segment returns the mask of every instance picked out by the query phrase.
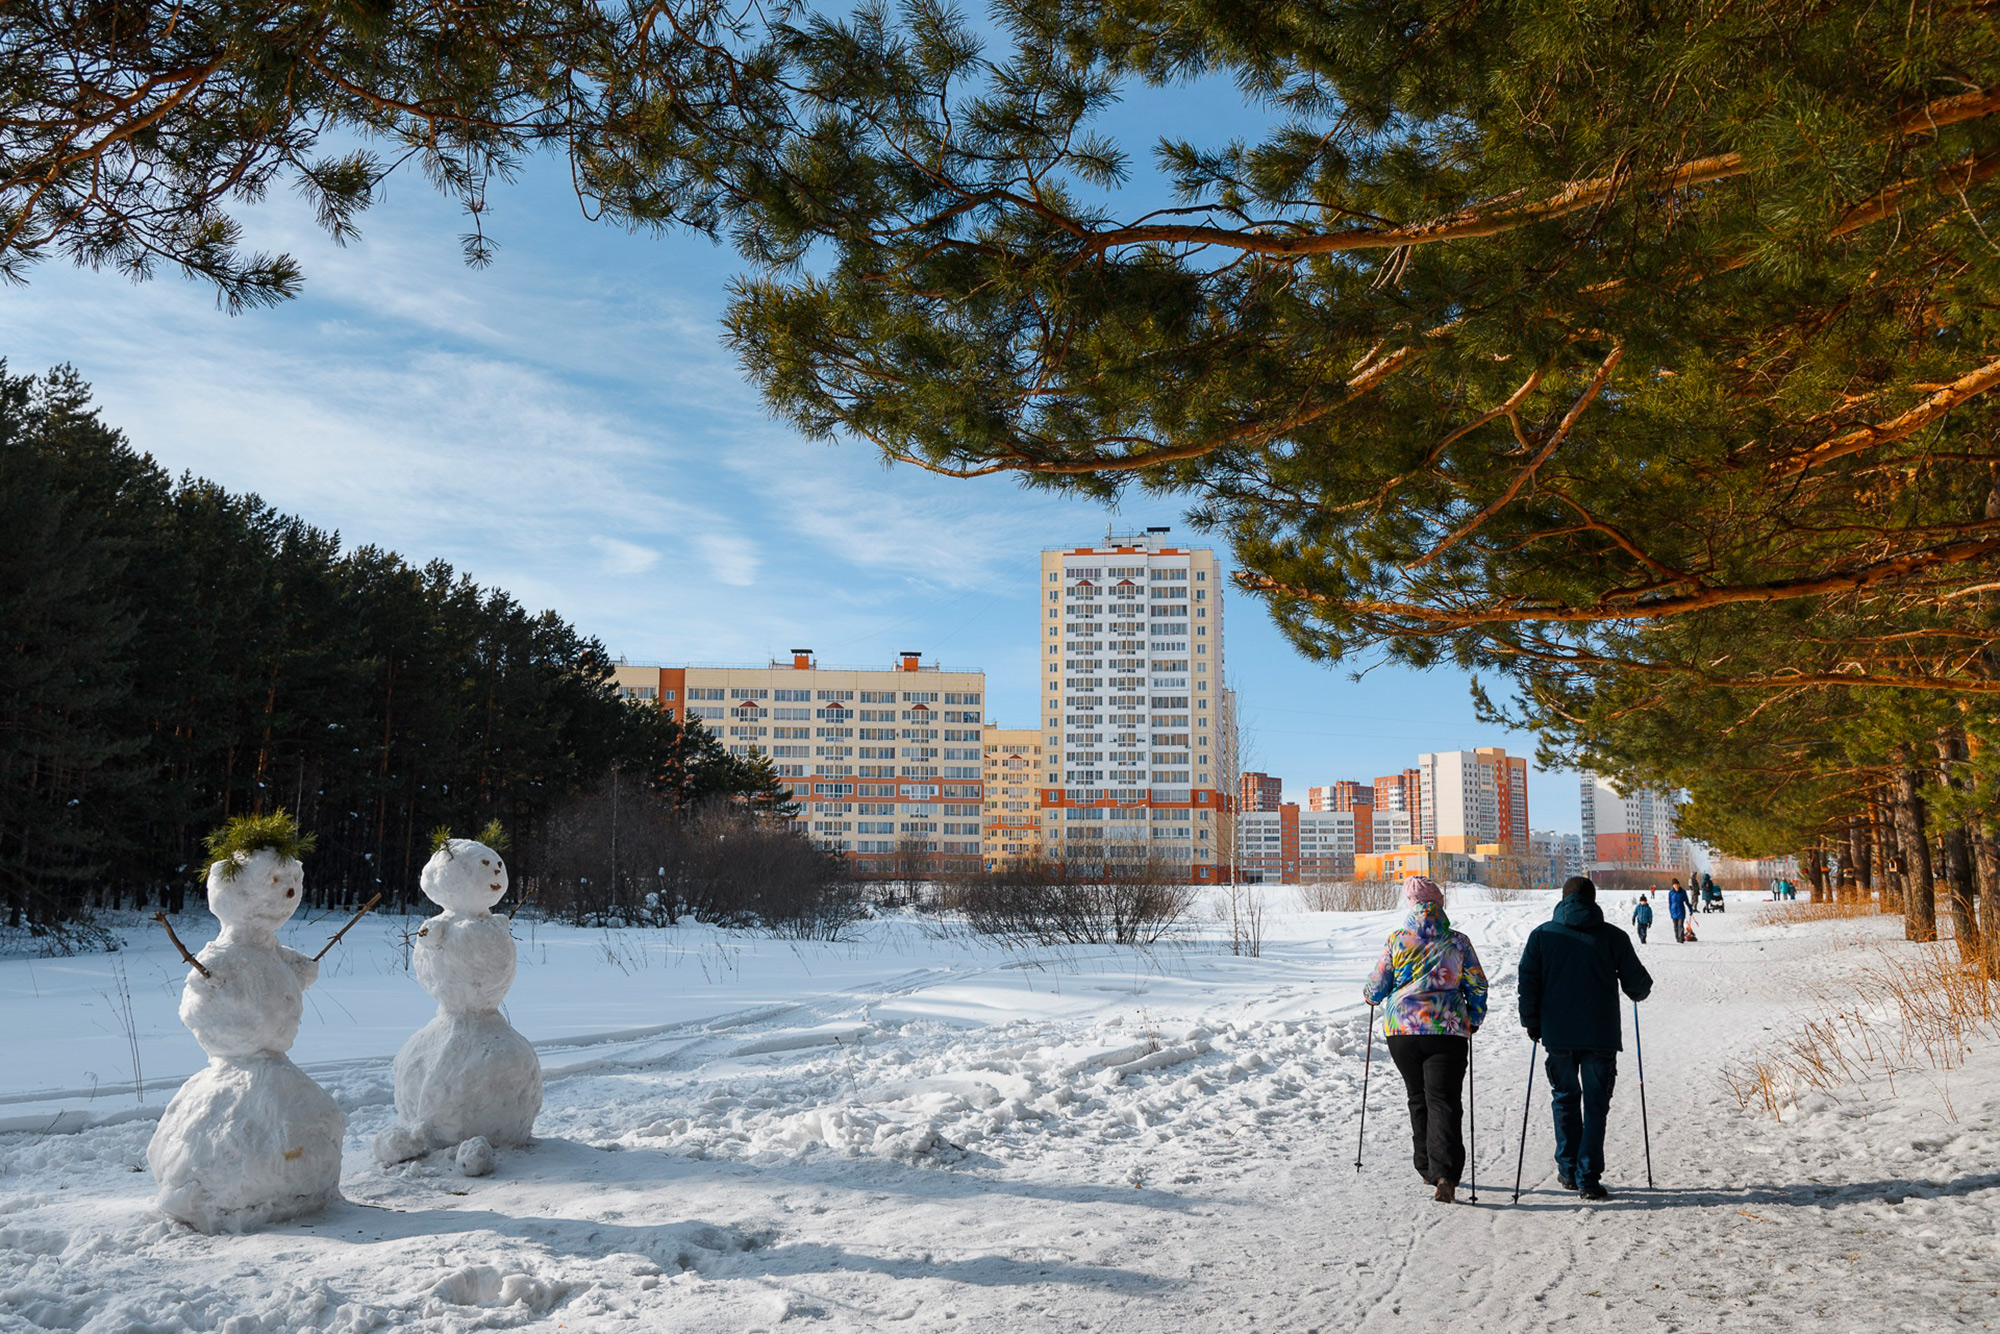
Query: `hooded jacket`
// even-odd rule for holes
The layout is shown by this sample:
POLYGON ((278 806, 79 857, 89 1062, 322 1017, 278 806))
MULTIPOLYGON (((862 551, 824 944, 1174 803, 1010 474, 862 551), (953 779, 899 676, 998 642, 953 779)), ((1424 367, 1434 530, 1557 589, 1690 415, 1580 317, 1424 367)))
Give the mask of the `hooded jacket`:
POLYGON ((1624 931, 1605 922, 1601 908, 1577 894, 1560 899, 1551 921, 1536 928, 1527 939, 1519 970, 1519 1012, 1524 1029, 1540 1032, 1543 1044, 1551 1050, 1622 1051, 1619 990, 1636 1002, 1648 997, 1653 982, 1624 931))
POLYGON ((1371 1005, 1386 1000, 1383 1035, 1450 1035, 1464 1037, 1485 1021, 1487 1006, 1487 980, 1468 936, 1450 929, 1444 913, 1421 906, 1413 909, 1404 925, 1390 936, 1362 996, 1371 1005))

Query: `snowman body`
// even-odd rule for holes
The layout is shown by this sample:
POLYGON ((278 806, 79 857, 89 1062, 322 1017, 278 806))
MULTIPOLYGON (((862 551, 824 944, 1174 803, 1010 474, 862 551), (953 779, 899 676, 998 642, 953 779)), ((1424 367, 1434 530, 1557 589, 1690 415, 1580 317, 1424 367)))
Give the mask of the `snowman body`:
POLYGON ((398 1123, 376 1138, 377 1159, 389 1164, 480 1137, 495 1145, 520 1146, 529 1142, 543 1096, 540 1062, 531 1045, 498 1012, 516 974, 516 951, 508 921, 489 912, 507 890, 507 873, 500 855, 482 843, 452 838, 435 854, 422 873, 422 889, 444 912, 428 921, 413 945, 413 966, 419 981, 439 1003, 438 1014, 406 1043, 393 1064, 398 1123))
POLYGON ((208 1066, 187 1081, 170 1102, 148 1147, 147 1160, 158 1185, 157 1205, 163 1212, 203 1232, 235 1232, 317 1211, 338 1198, 344 1115, 328 1094, 293 1063, 287 1053, 298 1033, 305 989, 317 979, 318 963, 278 943, 275 933, 301 901, 302 869, 297 861, 265 849, 210 868, 208 900, 223 929, 197 956, 210 975, 191 970, 183 991, 179 1014, 209 1057, 208 1066))

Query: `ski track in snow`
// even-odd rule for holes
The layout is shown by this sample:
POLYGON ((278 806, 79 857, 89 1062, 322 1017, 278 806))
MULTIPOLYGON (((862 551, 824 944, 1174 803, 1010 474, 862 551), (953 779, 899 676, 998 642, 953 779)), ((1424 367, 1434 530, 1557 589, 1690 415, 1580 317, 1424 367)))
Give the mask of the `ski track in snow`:
MULTIPOLYGON (((462 1179, 444 1151, 400 1168, 377 1168, 365 1147, 390 1118, 387 1054, 307 1065, 349 1112, 342 1204, 316 1219, 241 1237, 203 1237, 154 1215, 143 1155, 155 1121, 143 1113, 66 1134, 0 1134, 0 1331, 604 1330, 748 1330, 792 1323, 830 1328, 1395 1330, 1450 1317, 1489 1329, 1968 1330, 2000 1327, 2000 1049, 1979 1049, 1964 1069, 1809 1098, 1785 1124, 1737 1107, 1718 1070, 1783 1031, 1806 989, 1866 962, 1896 921, 1757 927, 1747 904, 1703 922, 1701 944, 1643 946, 1658 987, 1643 1011, 1656 1189, 1646 1189, 1629 1030, 1610 1135, 1612 1203, 1588 1208, 1555 1188, 1545 1090, 1536 1085, 1520 1204, 1510 1204, 1529 1047, 1513 1019, 1512 962, 1546 902, 1456 908, 1494 980, 1492 1023, 1476 1042, 1479 1205, 1436 1206, 1410 1167, 1400 1081, 1376 1040, 1363 1167, 1353 1168, 1367 1016, 1355 995, 1395 914, 1278 916, 1262 960, 1191 945, 1142 958, 1105 948, 1025 953, 933 941, 908 922, 887 922, 873 965, 838 946, 783 947, 839 982, 744 1006, 716 985, 704 1016, 539 1041, 548 1092, 532 1149, 502 1154, 494 1177, 462 1179)), ((527 988, 577 1010, 633 982, 608 945, 597 967, 569 966, 527 988)), ((8 1092, 40 1114, 61 1105, 38 1066, 8 1092)))

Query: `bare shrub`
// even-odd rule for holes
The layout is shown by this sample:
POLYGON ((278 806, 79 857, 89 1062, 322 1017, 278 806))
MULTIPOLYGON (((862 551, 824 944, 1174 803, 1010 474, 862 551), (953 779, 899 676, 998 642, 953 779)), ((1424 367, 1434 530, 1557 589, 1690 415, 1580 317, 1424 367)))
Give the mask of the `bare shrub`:
POLYGON ((686 915, 703 922, 740 927, 761 926, 785 937, 831 939, 865 912, 858 889, 840 858, 783 825, 726 800, 677 811, 661 796, 606 787, 574 798, 553 810, 522 858, 541 913, 582 926, 671 925, 686 915))
POLYGON ((940 888, 938 907, 962 913, 971 929, 1019 943, 1150 945, 1181 924, 1196 900, 1196 892, 1167 863, 1121 866, 1116 863, 1045 861, 1014 864, 986 874, 947 882, 940 888))
POLYGON ((1297 887, 1299 902, 1305 911, 1320 912, 1379 911, 1395 908, 1401 901, 1400 887, 1396 883, 1387 881, 1349 881, 1303 884, 1297 887))
POLYGON ((1218 918, 1229 930, 1232 954, 1261 957, 1264 938, 1267 903, 1261 886, 1237 881, 1225 885, 1223 899, 1216 905, 1218 918))

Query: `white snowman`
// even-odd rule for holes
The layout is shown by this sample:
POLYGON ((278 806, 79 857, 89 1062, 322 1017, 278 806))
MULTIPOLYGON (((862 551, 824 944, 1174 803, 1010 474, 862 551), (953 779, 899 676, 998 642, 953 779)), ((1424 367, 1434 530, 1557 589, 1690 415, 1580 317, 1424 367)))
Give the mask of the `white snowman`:
POLYGON ((500 854, 482 842, 453 838, 445 840, 421 872, 422 892, 445 911, 428 921, 414 942, 414 968, 420 984, 439 1001, 438 1014, 406 1043, 393 1064, 397 1123, 378 1135, 373 1151, 383 1165, 404 1161, 440 1148, 459 1146, 459 1169, 475 1176, 490 1167, 492 1145, 527 1145, 543 1098, 541 1070, 534 1048, 498 1012, 515 976, 516 952, 508 921, 489 912, 508 890, 508 873, 500 854))
POLYGON ((157 1205, 164 1213, 204 1232, 235 1232, 313 1212, 338 1199, 345 1117, 331 1097, 285 1054, 297 1037, 305 989, 318 978, 319 964, 278 942, 276 934, 301 902, 303 870, 299 861, 267 847, 213 863, 207 879, 207 904, 222 924, 218 937, 202 949, 184 987, 179 1015, 210 1058, 206 1068, 185 1082, 167 1107, 148 1147, 147 1160, 158 1185, 157 1205))

